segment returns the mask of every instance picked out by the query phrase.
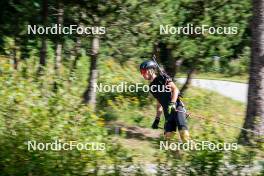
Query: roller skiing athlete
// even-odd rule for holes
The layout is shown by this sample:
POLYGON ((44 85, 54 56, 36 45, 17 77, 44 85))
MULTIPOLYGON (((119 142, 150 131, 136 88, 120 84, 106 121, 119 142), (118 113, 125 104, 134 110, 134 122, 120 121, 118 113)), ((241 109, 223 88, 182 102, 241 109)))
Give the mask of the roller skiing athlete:
POLYGON ((157 101, 157 108, 156 116, 152 125, 152 129, 157 129, 160 121, 160 117, 163 111, 165 117, 164 130, 164 135, 166 140, 170 140, 178 129, 182 142, 187 142, 189 139, 189 133, 186 120, 186 111, 183 103, 180 99, 179 94, 179 90, 168 75, 162 71, 157 63, 154 58, 154 60, 150 60, 143 62, 140 66, 140 70, 141 74, 144 78, 146 80, 150 81, 150 86, 149 84, 150 91, 157 101))

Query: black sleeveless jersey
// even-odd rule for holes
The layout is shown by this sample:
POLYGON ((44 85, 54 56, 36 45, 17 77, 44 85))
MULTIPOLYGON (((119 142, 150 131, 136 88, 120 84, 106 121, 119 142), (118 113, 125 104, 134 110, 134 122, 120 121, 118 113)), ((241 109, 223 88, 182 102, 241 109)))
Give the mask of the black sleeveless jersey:
POLYGON ((172 96, 171 91, 168 87, 168 83, 173 81, 172 80, 168 75, 167 75, 164 74, 157 76, 150 84, 149 86, 151 94, 156 98, 161 105, 162 105, 163 109, 167 109, 168 106, 171 101, 172 96))

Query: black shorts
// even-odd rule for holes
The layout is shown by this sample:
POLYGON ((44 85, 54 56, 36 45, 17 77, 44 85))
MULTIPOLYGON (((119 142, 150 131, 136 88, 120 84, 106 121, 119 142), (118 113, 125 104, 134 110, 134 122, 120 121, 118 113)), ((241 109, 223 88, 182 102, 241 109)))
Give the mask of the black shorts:
POLYGON ((183 106, 179 106, 178 105, 177 110, 181 111, 185 111, 184 112, 180 112, 176 111, 173 112, 169 115, 165 115, 165 119, 164 130, 165 134, 167 132, 174 132, 178 129, 179 130, 188 130, 186 118, 186 112, 183 106))

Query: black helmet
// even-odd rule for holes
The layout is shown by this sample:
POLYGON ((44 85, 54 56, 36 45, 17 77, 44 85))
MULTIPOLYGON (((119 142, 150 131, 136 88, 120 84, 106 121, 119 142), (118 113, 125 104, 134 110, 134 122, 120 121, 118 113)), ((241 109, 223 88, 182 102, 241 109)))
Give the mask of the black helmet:
POLYGON ((148 61, 144 61, 140 66, 140 70, 143 69, 153 69, 157 68, 157 66, 156 62, 155 62, 151 60, 146 60, 148 61))

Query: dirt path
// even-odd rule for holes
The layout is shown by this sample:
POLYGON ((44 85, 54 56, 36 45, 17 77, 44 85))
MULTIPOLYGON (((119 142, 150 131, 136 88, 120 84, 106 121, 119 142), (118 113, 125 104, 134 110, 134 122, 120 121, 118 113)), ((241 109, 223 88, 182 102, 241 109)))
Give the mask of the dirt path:
POLYGON ((157 130, 155 130, 148 128, 144 128, 136 126, 128 126, 119 122, 111 122, 106 125, 106 126, 110 133, 113 134, 119 135, 124 134, 126 134, 126 138, 133 138, 145 140, 145 139, 149 140, 153 140, 161 138, 163 136, 163 132, 161 129, 157 130))

